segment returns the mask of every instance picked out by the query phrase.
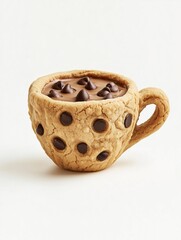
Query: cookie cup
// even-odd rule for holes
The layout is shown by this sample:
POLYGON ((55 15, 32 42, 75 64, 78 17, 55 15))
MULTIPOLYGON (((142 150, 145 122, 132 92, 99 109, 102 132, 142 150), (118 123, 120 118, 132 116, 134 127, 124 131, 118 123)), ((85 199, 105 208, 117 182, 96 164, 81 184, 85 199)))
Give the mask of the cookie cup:
POLYGON ((143 138, 160 128, 168 114, 168 100, 164 93, 159 89, 151 88, 144 89, 139 93, 134 82, 127 78, 121 75, 106 72, 91 70, 77 70, 68 72, 60 72, 39 78, 30 85, 28 100, 30 118, 32 122, 32 127, 43 148, 49 157, 60 167, 75 171, 97 171, 105 169, 115 162, 124 151, 143 138), (43 86, 48 83, 56 79, 81 78, 86 76, 101 79, 105 79, 126 86, 127 90, 125 95, 113 99, 85 101, 81 102, 71 102, 55 100, 50 98, 42 93, 43 86), (149 104, 155 104, 156 108, 154 113, 148 121, 139 126, 136 125, 140 112, 149 104), (96 132, 92 124, 98 119, 105 120, 106 128, 103 132, 96 132), (69 113, 72 117, 72 124, 65 126, 60 122, 60 117, 63 112, 69 113), (56 148, 53 143, 55 138, 59 138, 65 143, 65 148, 61 150, 56 148), (87 152, 83 154, 78 151, 77 146, 80 143, 87 143, 87 152), (103 152, 106 152, 108 156, 103 160, 99 160, 97 156, 103 152), (37 132, 37 128, 40 123, 43 128, 43 134, 39 135, 37 132), (131 121, 129 126, 124 126, 127 116, 131 116, 131 121))

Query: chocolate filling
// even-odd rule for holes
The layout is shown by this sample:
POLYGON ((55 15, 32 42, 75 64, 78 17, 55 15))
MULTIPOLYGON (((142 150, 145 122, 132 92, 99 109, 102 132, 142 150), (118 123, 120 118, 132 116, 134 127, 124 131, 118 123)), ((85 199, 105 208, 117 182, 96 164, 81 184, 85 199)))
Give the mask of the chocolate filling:
POLYGON ((98 100, 102 100, 111 99, 123 96, 127 91, 127 87, 116 82, 113 82, 106 79, 99 79, 88 77, 84 76, 86 77, 80 78, 62 79, 58 79, 54 80, 47 84, 46 84, 42 90, 42 94, 43 94, 55 100, 74 102, 85 101, 98 100))

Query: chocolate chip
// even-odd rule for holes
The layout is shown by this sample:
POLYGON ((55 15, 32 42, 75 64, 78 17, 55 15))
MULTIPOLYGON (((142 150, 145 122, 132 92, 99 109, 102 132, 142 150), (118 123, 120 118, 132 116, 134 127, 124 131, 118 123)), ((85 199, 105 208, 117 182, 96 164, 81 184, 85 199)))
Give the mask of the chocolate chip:
POLYGON ((48 94, 48 97, 53 98, 59 98, 59 93, 58 95, 57 91, 53 90, 50 90, 48 94))
POLYGON ((112 99, 113 97, 111 93, 109 93, 103 98, 106 99, 112 99))
POLYGON ((115 84, 114 82, 113 82, 109 82, 106 86, 110 88, 116 85, 115 84))
POLYGON ((77 95, 76 97, 76 101, 87 101, 89 99, 89 95, 86 90, 82 89, 77 95))
POLYGON ((85 85, 90 81, 89 77, 84 77, 80 79, 78 79, 80 80, 76 83, 80 85, 85 85))
POLYGON ((106 85, 106 86, 110 88, 111 92, 117 92, 119 89, 117 85, 113 82, 111 82, 106 85))
POLYGON ((74 90, 71 86, 70 84, 66 84, 63 88, 61 92, 62 93, 73 93, 74 91, 74 90))
POLYGON ((93 82, 89 81, 86 85, 85 88, 88 90, 93 90, 97 88, 95 84, 93 82))
POLYGON ((127 128, 131 125, 132 121, 132 114, 128 113, 125 118, 124 123, 125 128, 127 128))
POLYGON ((87 144, 82 142, 83 143, 79 143, 77 146, 77 149, 80 153, 85 154, 87 152, 88 148, 87 144))
POLYGON ((66 148, 66 144, 65 143, 61 138, 57 137, 56 136, 53 140, 53 144, 56 149, 60 150, 64 150, 66 148))
POLYGON ((55 83, 52 85, 52 88, 58 90, 62 90, 63 86, 64 88, 64 83, 61 81, 59 81, 55 83))
POLYGON ((36 129, 37 134, 41 136, 44 134, 44 129, 42 125, 43 124, 39 124, 36 129))
POLYGON ((101 97, 105 97, 109 92, 110 94, 110 89, 107 87, 104 88, 97 93, 98 96, 101 97))
POLYGON ((102 132, 106 130, 107 128, 107 124, 105 120, 103 119, 96 119, 93 124, 93 127, 94 131, 98 132, 102 132))
POLYGON ((61 125, 68 126, 72 123, 73 119, 71 114, 70 113, 65 111, 66 112, 62 112, 59 119, 61 120, 59 121, 63 124, 61 125))
POLYGON ((105 151, 101 152, 97 157, 97 160, 102 161, 103 161, 109 156, 109 152, 105 151))
POLYGON ((119 89, 117 85, 116 85, 111 88, 111 92, 117 92, 119 89))

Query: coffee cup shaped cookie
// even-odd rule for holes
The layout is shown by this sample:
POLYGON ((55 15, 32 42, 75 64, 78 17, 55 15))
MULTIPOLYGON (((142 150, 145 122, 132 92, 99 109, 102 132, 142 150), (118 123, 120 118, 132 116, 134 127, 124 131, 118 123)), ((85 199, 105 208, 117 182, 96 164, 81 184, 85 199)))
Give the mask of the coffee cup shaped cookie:
POLYGON ((155 88, 148 88, 138 91, 135 83, 131 80, 121 75, 106 72, 90 70, 78 70, 67 72, 61 72, 42 77, 33 82, 30 87, 28 100, 29 106, 29 113, 32 123, 32 127, 43 148, 49 157, 60 167, 75 171, 98 171, 107 168, 119 158, 123 152, 142 139, 153 133, 161 127, 167 118, 169 111, 169 104, 168 99, 162 90, 155 88), (156 107, 152 116, 145 122, 139 125, 137 123, 141 112, 148 104, 154 104, 156 107))

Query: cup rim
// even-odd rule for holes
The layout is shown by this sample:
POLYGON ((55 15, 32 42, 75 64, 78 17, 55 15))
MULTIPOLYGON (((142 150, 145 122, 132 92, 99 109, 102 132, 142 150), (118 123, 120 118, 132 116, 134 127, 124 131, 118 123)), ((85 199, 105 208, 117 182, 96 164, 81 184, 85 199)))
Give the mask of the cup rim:
POLYGON ((126 100, 130 95, 132 92, 137 91, 137 88, 134 82, 130 79, 120 74, 112 73, 103 71, 95 70, 72 70, 74 71, 58 72, 41 77, 34 81, 31 85, 29 89, 29 98, 31 94, 32 94, 41 99, 47 102, 48 101, 52 103, 56 103, 59 105, 63 104, 68 106, 69 105, 74 105, 85 104, 83 105, 90 104, 97 104, 101 102, 101 103, 114 102, 119 100, 122 101, 126 100), (97 100, 72 102, 60 100, 55 100, 50 98, 42 93, 42 90, 45 85, 54 80, 59 79, 74 78, 78 78, 85 77, 85 76, 104 79, 119 83, 127 87, 127 89, 126 93, 122 96, 111 99, 105 99, 104 101, 100 100, 101 101, 97 100))

